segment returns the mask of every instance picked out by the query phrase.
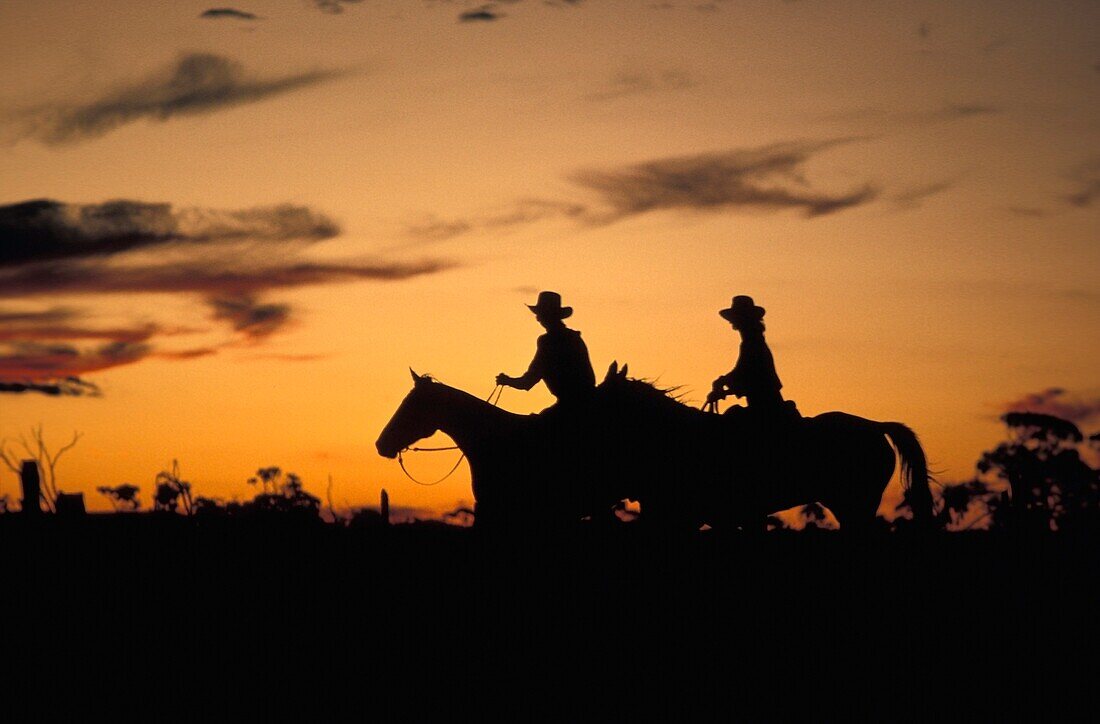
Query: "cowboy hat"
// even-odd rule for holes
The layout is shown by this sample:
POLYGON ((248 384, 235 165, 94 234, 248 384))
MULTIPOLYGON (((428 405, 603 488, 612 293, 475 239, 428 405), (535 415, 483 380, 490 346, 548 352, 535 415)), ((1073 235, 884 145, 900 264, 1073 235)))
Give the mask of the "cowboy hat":
POLYGON ((549 318, 564 319, 570 317, 573 311, 572 307, 562 307, 560 294, 552 291, 543 291, 539 293, 538 299, 535 305, 526 305, 535 315, 549 318))
POLYGON ((733 296, 730 308, 719 310, 720 316, 728 321, 732 322, 749 319, 762 319, 765 314, 765 308, 756 305, 750 296, 743 295, 733 296))

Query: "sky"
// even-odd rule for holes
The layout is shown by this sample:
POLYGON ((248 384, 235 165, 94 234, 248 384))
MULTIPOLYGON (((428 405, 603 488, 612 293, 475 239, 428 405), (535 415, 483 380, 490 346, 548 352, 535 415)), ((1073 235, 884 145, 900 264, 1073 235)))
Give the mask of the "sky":
MULTIPOLYGON (((834 410, 911 425, 942 480, 967 479, 979 455, 1004 437, 998 415, 1009 409, 1047 410, 1099 428, 1100 230, 1100 6, 1093 2, 861 2, 838 0, 766 0, 741 2, 280 0, 220 4, 131 0, 71 3, 6 0, 0 9, 0 432, 10 445, 39 423, 55 448, 83 434, 58 467, 60 488, 85 492, 90 508, 109 508, 96 486, 136 483, 148 503, 155 475, 176 460, 198 495, 245 499, 256 468, 273 464, 298 473, 311 491, 343 508, 376 503, 383 487, 396 505, 437 513, 471 501, 468 467, 434 488, 417 487, 373 443, 410 387, 409 367, 481 396, 490 394, 497 372, 523 373, 541 330, 526 308, 543 288, 561 292, 600 376, 613 359, 698 403, 736 360, 738 337, 716 313, 740 293, 761 304, 784 392, 806 416, 834 410)), ((526 414, 553 402, 542 385, 529 392, 505 390, 500 405, 526 414)), ((409 470, 428 481, 447 471, 453 456, 410 456, 409 470)), ((17 476, 0 468, 0 494, 18 498, 17 476)))

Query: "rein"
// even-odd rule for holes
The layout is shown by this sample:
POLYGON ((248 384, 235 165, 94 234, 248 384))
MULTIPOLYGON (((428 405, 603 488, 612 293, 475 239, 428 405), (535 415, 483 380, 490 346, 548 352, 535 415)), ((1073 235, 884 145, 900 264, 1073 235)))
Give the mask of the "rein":
MULTIPOLYGON (((422 482, 409 473, 405 466, 403 459, 403 452, 407 451, 418 452, 435 452, 459 449, 457 445, 438 447, 408 447, 398 452, 398 460, 401 470, 411 481, 420 486, 429 487, 439 484, 448 478, 454 473, 465 458, 465 452, 461 455, 452 468, 444 475, 436 481, 429 483, 422 482)), ((503 385, 498 384, 485 400, 494 406, 498 406, 504 389, 503 385)))

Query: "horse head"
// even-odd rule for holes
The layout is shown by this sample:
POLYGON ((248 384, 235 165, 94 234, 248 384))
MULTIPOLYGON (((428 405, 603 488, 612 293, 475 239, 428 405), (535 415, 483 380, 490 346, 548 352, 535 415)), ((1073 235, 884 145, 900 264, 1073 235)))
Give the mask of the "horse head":
POLYGON ((432 414, 434 407, 431 403, 433 389, 439 385, 428 375, 420 375, 410 368, 410 372, 414 383, 413 388, 406 396, 376 441, 376 449, 382 457, 394 458, 403 450, 418 440, 431 436, 438 430, 438 421, 432 414))

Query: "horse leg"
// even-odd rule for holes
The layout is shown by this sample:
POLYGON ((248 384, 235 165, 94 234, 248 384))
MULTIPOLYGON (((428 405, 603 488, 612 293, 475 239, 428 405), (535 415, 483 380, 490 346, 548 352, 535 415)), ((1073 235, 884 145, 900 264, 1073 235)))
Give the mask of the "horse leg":
POLYGON ((880 435, 874 439, 875 450, 865 452, 859 457, 854 455, 849 459, 861 459, 865 462, 860 469, 845 473, 841 468, 835 468, 834 481, 827 487, 838 492, 821 501, 836 517, 842 532, 860 535, 877 529, 877 513, 882 497, 895 469, 895 458, 893 450, 880 435))

